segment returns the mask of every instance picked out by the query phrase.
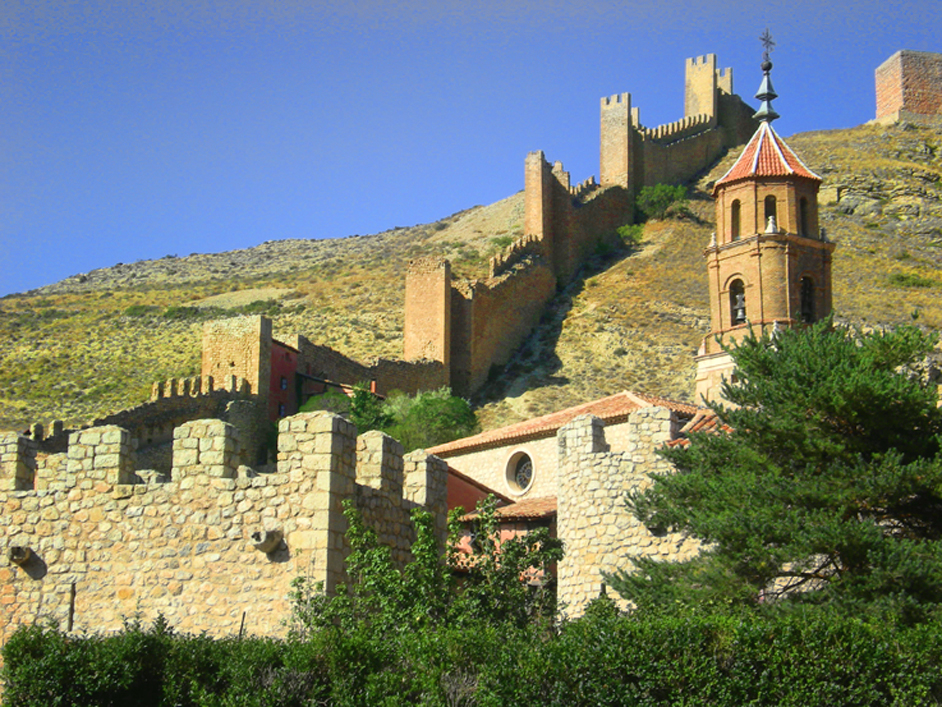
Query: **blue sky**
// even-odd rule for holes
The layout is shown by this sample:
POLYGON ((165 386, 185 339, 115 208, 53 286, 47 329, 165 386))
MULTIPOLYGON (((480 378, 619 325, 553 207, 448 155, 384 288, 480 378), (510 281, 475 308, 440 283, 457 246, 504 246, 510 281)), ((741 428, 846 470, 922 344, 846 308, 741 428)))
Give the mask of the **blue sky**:
POLYGON ((542 148, 550 160, 562 160, 575 182, 598 174, 598 109, 600 97, 628 90, 648 127, 682 117, 684 58, 712 52, 734 70, 735 91, 751 102, 761 77, 759 35, 768 26, 777 44, 773 56, 779 133, 854 126, 874 116, 873 69, 899 48, 942 52, 940 0, 837 2, 673 2, 444 0, 424 2, 260 0, 150 2, 54 0, 0 0, 0 295, 22 291, 99 267, 174 254, 231 250, 282 238, 333 238, 432 221, 473 205, 491 203, 522 189, 525 153, 542 148))

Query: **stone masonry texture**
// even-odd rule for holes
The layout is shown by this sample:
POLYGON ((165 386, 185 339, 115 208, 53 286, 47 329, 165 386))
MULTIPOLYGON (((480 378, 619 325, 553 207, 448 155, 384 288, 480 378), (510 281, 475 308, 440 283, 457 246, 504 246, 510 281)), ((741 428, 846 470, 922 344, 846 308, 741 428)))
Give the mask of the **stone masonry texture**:
MULTIPOLYGON (((558 568, 558 600, 566 615, 579 616, 589 602, 600 594, 604 580, 602 573, 631 568, 631 557, 642 555, 668 561, 682 561, 693 557, 699 550, 698 541, 675 533, 656 533, 642 525, 625 506, 625 493, 650 486, 650 473, 670 473, 672 467, 657 455, 657 449, 676 436, 678 423, 671 410, 661 407, 647 407, 630 414, 628 451, 613 453, 607 450, 604 422, 588 415, 577 418, 558 431, 559 473, 557 529, 565 545, 565 555, 558 568)), ((628 607, 625 601, 613 595, 623 609, 628 607)))
POLYGON ((336 415, 317 411, 280 420, 277 472, 259 475, 238 463, 236 428, 219 420, 196 420, 181 426, 174 432, 173 467, 170 477, 134 467, 127 431, 115 426, 85 429, 71 435, 65 472, 26 489, 33 452, 32 439, 16 435, 0 436, 0 544, 5 548, 0 566, 0 644, 17 626, 48 618, 66 629, 74 590, 74 631, 100 632, 119 629, 124 619, 137 617, 148 623, 162 613, 176 630, 224 635, 236 634, 244 618, 247 633, 271 635, 283 634, 291 581, 300 576, 323 582, 329 592, 344 582, 345 522, 340 503, 353 499, 369 522, 381 521, 382 539, 397 549, 395 557, 404 563, 413 534, 409 513, 419 505, 431 510, 444 543, 447 468, 444 462, 419 450, 403 458, 400 444, 377 432, 357 439, 354 426, 336 415), (269 553, 256 549, 254 534, 279 530, 284 540, 269 553), (32 557, 22 566, 11 561, 12 548, 30 548, 32 557))

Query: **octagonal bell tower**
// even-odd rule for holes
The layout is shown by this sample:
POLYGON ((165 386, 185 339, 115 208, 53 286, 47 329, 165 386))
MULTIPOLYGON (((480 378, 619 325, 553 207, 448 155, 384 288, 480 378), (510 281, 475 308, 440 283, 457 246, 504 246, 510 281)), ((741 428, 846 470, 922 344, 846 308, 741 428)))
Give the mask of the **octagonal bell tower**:
POLYGON ((772 64, 767 55, 772 40, 766 34, 767 50, 762 64, 763 80, 756 97, 762 102, 755 116, 761 124, 731 169, 715 183, 716 231, 704 253, 707 263, 712 327, 697 355, 696 403, 720 399, 721 381, 732 377, 733 363, 724 346, 734 345, 752 330, 757 336, 774 328, 812 323, 831 314, 831 256, 835 244, 828 242, 819 226, 817 194, 822 179, 808 168, 775 131, 771 123, 779 117, 770 104, 776 96, 770 78, 772 64))

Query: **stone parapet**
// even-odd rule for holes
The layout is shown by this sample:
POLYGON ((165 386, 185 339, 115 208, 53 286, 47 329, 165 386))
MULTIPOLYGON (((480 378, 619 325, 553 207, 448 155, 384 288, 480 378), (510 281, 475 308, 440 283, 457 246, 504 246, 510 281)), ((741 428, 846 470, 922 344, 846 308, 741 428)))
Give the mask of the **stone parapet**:
MULTIPOLYGON (((279 421, 278 472, 259 475, 236 464, 238 441, 235 427, 218 420, 198 420, 181 425, 174 433, 174 472, 171 478, 149 470, 135 470, 127 431, 114 425, 73 432, 62 478, 40 476, 36 483, 14 488, 13 479, 25 477, 36 441, 20 435, 0 435, 0 547, 29 548, 31 559, 21 564, 0 565, 3 606, 0 628, 0 645, 17 626, 45 618, 76 631, 116 631, 130 615, 149 623, 161 614, 178 630, 232 636, 243 624, 247 633, 283 634, 292 582, 299 575, 321 583, 331 593, 346 581, 343 564, 349 551, 342 502, 352 500, 366 521, 392 549, 395 562, 406 562, 414 535, 409 516, 414 508, 427 504, 444 539, 447 467, 443 461, 420 450, 403 458, 401 444, 381 433, 368 433, 357 440, 355 426, 337 415, 316 411, 279 421), (358 448, 363 469, 357 471, 358 448)), ((50 459, 44 469, 51 475, 64 468, 50 459)))

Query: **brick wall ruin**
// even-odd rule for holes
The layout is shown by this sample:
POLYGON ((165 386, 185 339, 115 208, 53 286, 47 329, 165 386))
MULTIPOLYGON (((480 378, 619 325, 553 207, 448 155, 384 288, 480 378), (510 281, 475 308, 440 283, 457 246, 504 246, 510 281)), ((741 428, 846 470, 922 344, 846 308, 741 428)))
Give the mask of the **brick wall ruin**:
POLYGON ((0 435, 0 538, 5 557, 0 565, 0 644, 17 626, 48 617, 64 629, 99 631, 117 630, 128 617, 150 622, 162 613, 176 629, 220 635, 237 633, 243 621, 247 633, 283 634, 291 580, 301 575, 324 583, 330 592, 343 582, 346 522, 341 512, 342 499, 353 499, 369 523, 379 527, 381 540, 395 548, 394 558, 405 562, 414 535, 408 514, 418 505, 432 511, 443 543, 445 530, 447 468, 444 462, 419 450, 403 457, 401 444, 376 431, 357 438, 352 424, 334 414, 319 412, 284 418, 279 424, 277 472, 259 475, 238 464, 238 428, 219 420, 195 420, 176 428, 173 437, 173 466, 170 478, 134 467, 129 431, 113 426, 87 429, 71 434, 66 470, 40 489, 35 487, 35 440, 11 432, 0 435))
POLYGON ((896 122, 901 120, 932 125, 942 125, 942 54, 935 53, 901 50, 891 56, 875 70, 876 120, 882 123, 896 122))
MULTIPOLYGON (((565 543, 565 555, 558 567, 558 600, 569 616, 579 616, 589 602, 600 594, 604 580, 601 573, 631 568, 630 557, 641 555, 666 560, 687 560, 699 551, 698 541, 676 533, 655 533, 641 524, 624 504, 627 491, 643 489, 652 483, 648 474, 669 472, 672 466, 656 454, 657 449, 677 436, 682 422, 676 413, 664 407, 645 407, 631 413, 627 424, 626 451, 612 453, 606 440, 604 421, 590 415, 579 417, 558 430, 557 534, 565 543)), ((612 595, 624 609, 627 604, 616 595, 612 595)))

